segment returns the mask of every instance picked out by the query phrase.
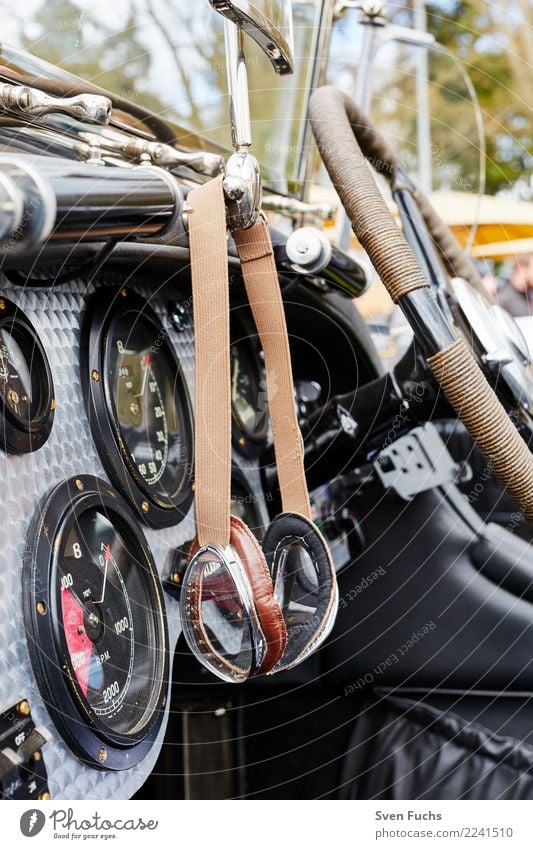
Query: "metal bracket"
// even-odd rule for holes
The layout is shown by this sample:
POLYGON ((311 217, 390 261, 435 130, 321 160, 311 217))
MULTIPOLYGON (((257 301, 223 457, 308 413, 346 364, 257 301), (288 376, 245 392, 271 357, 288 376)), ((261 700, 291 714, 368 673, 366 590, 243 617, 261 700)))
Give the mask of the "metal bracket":
POLYGON ((244 45, 243 31, 229 20, 225 18, 224 25, 231 121, 232 139, 235 152, 231 155, 226 165, 226 173, 223 184, 228 214, 228 226, 232 229, 247 229, 255 223, 261 207, 261 175, 258 161, 249 151, 252 141, 249 107, 249 96, 244 45))
POLYGON ((359 430, 359 425, 348 410, 340 404, 336 404, 336 412, 338 419, 340 428, 345 434, 351 438, 355 438, 359 430))
POLYGON ((259 166, 256 157, 244 150, 232 154, 226 164, 223 186, 226 201, 228 225, 229 229, 246 229, 254 224, 259 214, 261 203, 261 179, 259 166))
MULTIPOLYGON (((268 57, 277 73, 283 75, 293 73, 294 69, 294 54, 292 30, 291 23, 286 22, 282 32, 269 16, 269 11, 274 10, 276 4, 262 3, 257 5, 247 0, 209 0, 214 9, 247 33, 261 48, 268 57)), ((278 5, 290 7, 290 3, 286 2, 278 5)))
POLYGON ((416 428, 399 438, 380 452, 373 464, 375 470, 384 487, 393 490, 403 499, 408 501, 418 494, 442 485, 454 483, 460 473, 460 469, 451 456, 436 427, 431 422, 416 428))

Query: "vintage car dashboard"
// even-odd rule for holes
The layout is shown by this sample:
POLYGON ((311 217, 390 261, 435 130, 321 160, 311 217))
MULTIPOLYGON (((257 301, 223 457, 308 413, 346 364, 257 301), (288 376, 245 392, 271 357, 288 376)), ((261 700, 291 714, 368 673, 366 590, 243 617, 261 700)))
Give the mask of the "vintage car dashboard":
MULTIPOLYGON (((186 270, 171 277, 153 261, 148 271, 112 265, 91 275, 53 284, 53 278, 23 286, 24 275, 6 273, 0 281, 0 325, 1 499, 4 521, 0 544, 2 614, 0 624, 1 783, 3 798, 130 798, 152 771, 165 737, 172 678, 181 680, 172 658, 180 632, 179 607, 173 587, 180 552, 194 535, 194 339, 189 277, 186 270), (23 426, 30 410, 33 423, 31 433, 23 426)), ((370 350, 358 353, 361 329, 351 299, 308 285, 303 277, 285 296, 297 390, 302 410, 350 388, 355 372, 363 383, 376 375, 376 362, 370 350)), ((232 345, 231 354, 234 480, 234 508, 260 536, 268 521, 271 495, 264 493, 264 464, 270 442, 261 353, 248 309, 236 286, 232 296, 232 345)), ((333 541, 341 532, 327 524, 335 510, 326 487, 315 493, 315 511, 333 541)), ((344 566, 350 553, 340 544, 337 566, 344 566)))

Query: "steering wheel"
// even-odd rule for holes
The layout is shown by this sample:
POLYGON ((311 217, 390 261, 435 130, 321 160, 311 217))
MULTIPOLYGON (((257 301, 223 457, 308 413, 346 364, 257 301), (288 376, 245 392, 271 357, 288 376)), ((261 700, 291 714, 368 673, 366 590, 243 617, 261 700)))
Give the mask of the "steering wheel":
MULTIPOLYGON (((329 85, 314 91, 310 103, 310 119, 320 154, 358 240, 366 251, 393 301, 400 306, 412 328, 418 345, 438 383, 496 475, 529 521, 533 521, 533 456, 468 347, 455 333, 452 323, 431 287, 404 235, 395 222, 367 165, 367 161, 398 186, 405 177, 394 154, 384 139, 354 103, 342 92, 329 85)), ((417 197, 418 208, 449 273, 467 279, 479 292, 481 280, 446 226, 440 220, 427 200, 417 197)))
POLYGON ((379 152, 387 157, 386 172, 399 213, 405 237, 445 313, 457 327, 468 342, 484 372, 488 375, 505 408, 517 413, 515 421, 529 441, 533 436, 533 363, 527 342, 515 319, 497 304, 491 302, 476 268, 460 246, 449 228, 436 212, 427 198, 404 171, 401 164, 368 119, 358 110, 358 123, 365 126, 370 139, 375 139, 373 156, 376 161, 379 152))

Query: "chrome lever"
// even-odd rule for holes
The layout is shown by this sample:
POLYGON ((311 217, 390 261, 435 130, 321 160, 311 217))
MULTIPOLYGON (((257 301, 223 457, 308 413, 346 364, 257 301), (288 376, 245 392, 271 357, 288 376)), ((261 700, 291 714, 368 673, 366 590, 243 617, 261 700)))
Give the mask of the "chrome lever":
POLYGON ((224 158, 217 154, 203 151, 187 151, 179 150, 165 143, 137 138, 132 139, 125 134, 108 127, 105 131, 89 130, 80 132, 79 136, 89 145, 98 144, 103 152, 118 153, 139 162, 144 158, 148 158, 152 164, 171 170, 180 167, 186 167, 196 172, 209 177, 215 177, 224 170, 224 158))
POLYGON ((282 214, 290 215, 305 214, 323 221, 332 221, 334 214, 334 209, 332 205, 327 203, 308 203, 300 201, 296 198, 279 195, 269 195, 264 197, 262 205, 264 209, 282 214))
POLYGON ((79 121, 100 124, 109 124, 112 112, 111 100, 104 96, 88 94, 83 94, 66 98, 49 95, 37 89, 28 86, 0 83, 0 111, 5 112, 29 119, 36 119, 51 114, 58 113, 67 115, 79 121))

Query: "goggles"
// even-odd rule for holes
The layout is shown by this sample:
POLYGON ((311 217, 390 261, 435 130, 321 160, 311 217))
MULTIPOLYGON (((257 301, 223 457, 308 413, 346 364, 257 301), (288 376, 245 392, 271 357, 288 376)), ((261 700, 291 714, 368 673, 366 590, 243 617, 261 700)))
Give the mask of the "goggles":
POLYGON ((269 407, 283 510, 268 526, 261 546, 244 521, 230 515, 231 453, 229 294, 226 217, 221 177, 193 190, 187 198, 191 209, 189 224, 196 351, 195 481, 197 536, 190 546, 180 597, 180 608, 185 639, 197 659, 221 680, 238 683, 256 675, 277 673, 299 664, 322 644, 333 626, 338 606, 336 576, 328 546, 318 527, 312 522, 303 459, 303 445, 296 415, 288 338, 280 289, 267 225, 261 218, 252 228, 233 232, 240 258, 248 297, 264 353, 269 407))

